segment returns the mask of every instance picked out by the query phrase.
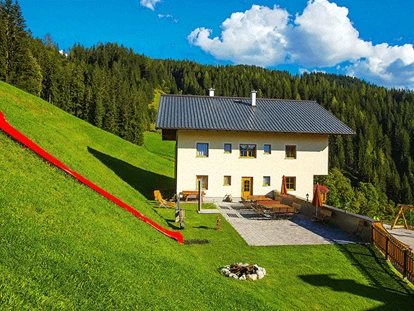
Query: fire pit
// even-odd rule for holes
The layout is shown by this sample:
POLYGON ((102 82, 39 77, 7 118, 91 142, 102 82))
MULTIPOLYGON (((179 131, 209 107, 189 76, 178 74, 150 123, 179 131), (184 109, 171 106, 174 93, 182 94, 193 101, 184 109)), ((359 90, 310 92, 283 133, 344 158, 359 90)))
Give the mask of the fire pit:
POLYGON ((221 269, 221 273, 226 276, 229 277, 240 280, 253 280, 261 279, 266 275, 266 271, 265 268, 259 267, 259 266, 255 264, 251 265, 246 263, 245 264, 239 263, 235 264, 233 264, 225 266, 221 269))

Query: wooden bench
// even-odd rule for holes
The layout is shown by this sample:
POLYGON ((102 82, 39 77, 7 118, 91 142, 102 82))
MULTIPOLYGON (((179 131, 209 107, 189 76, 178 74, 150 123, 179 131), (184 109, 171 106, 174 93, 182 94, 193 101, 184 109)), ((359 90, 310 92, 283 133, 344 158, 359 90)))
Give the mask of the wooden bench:
MULTIPOLYGON (((182 195, 183 199, 187 202, 190 197, 194 198, 198 200, 199 199, 198 197, 199 191, 197 190, 185 190, 181 192, 180 195, 182 195)), ((203 202, 203 198, 205 194, 205 193, 203 190, 201 193, 202 198, 201 198, 203 202)))
POLYGON ((321 208, 318 214, 318 215, 312 217, 312 220, 315 221, 320 221, 326 223, 328 222, 332 215, 332 211, 328 209, 324 208, 321 208))

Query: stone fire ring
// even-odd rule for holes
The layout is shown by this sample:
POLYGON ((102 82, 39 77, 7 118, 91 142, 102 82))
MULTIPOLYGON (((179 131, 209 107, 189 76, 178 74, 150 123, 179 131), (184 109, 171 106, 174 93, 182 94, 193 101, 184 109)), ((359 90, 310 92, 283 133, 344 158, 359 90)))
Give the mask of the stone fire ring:
POLYGON ((247 263, 243 264, 244 263, 237 263, 235 264, 227 265, 222 268, 221 269, 221 273, 226 276, 232 278, 239 280, 251 280, 253 281, 264 278, 266 274, 266 269, 259 266, 255 264, 251 265, 247 263))

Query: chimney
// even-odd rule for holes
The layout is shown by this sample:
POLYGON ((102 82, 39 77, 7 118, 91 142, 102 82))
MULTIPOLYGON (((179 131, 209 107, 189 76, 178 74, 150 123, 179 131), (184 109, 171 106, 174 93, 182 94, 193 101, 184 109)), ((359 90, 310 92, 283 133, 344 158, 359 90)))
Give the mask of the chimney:
POLYGON ((256 93, 258 93, 254 90, 252 90, 251 93, 251 106, 254 107, 256 106, 256 93))
POLYGON ((209 96, 212 97, 214 96, 214 93, 215 89, 214 88, 210 88, 209 91, 209 96))

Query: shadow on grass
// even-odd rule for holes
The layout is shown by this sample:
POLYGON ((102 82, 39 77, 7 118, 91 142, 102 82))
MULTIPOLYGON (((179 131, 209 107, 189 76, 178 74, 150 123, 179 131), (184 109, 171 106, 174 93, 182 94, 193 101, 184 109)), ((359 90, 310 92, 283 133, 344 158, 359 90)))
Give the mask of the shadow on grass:
POLYGON ((331 274, 322 274, 304 275, 298 276, 304 281, 314 286, 323 287, 327 287, 334 291, 345 292, 382 302, 382 306, 369 310, 412 310, 414 303, 414 290, 410 289, 396 274, 392 272, 386 260, 382 258, 381 254, 371 245, 364 245, 346 244, 337 246, 361 272, 365 277, 369 281, 370 285, 361 284, 349 279, 337 279, 331 274))
POLYGON ((123 180, 143 195, 146 199, 150 200, 154 199, 153 191, 157 189, 162 191, 163 195, 167 197, 174 187, 174 179, 136 167, 124 161, 118 159, 89 147, 88 148, 89 152, 106 166, 112 170, 123 180))
MULTIPOLYGON (((180 223, 175 221, 175 217, 172 219, 168 217, 163 213, 160 213, 158 209, 159 208, 153 208, 154 212, 160 216, 165 222, 168 227, 174 230, 184 230, 180 227, 180 223)), ((174 216, 175 214, 175 210, 171 209, 167 209, 167 211, 171 211, 171 215, 174 216)))
POLYGON ((193 226, 193 228, 198 229, 213 230, 217 230, 216 228, 212 228, 207 226, 202 225, 200 226, 193 226))

